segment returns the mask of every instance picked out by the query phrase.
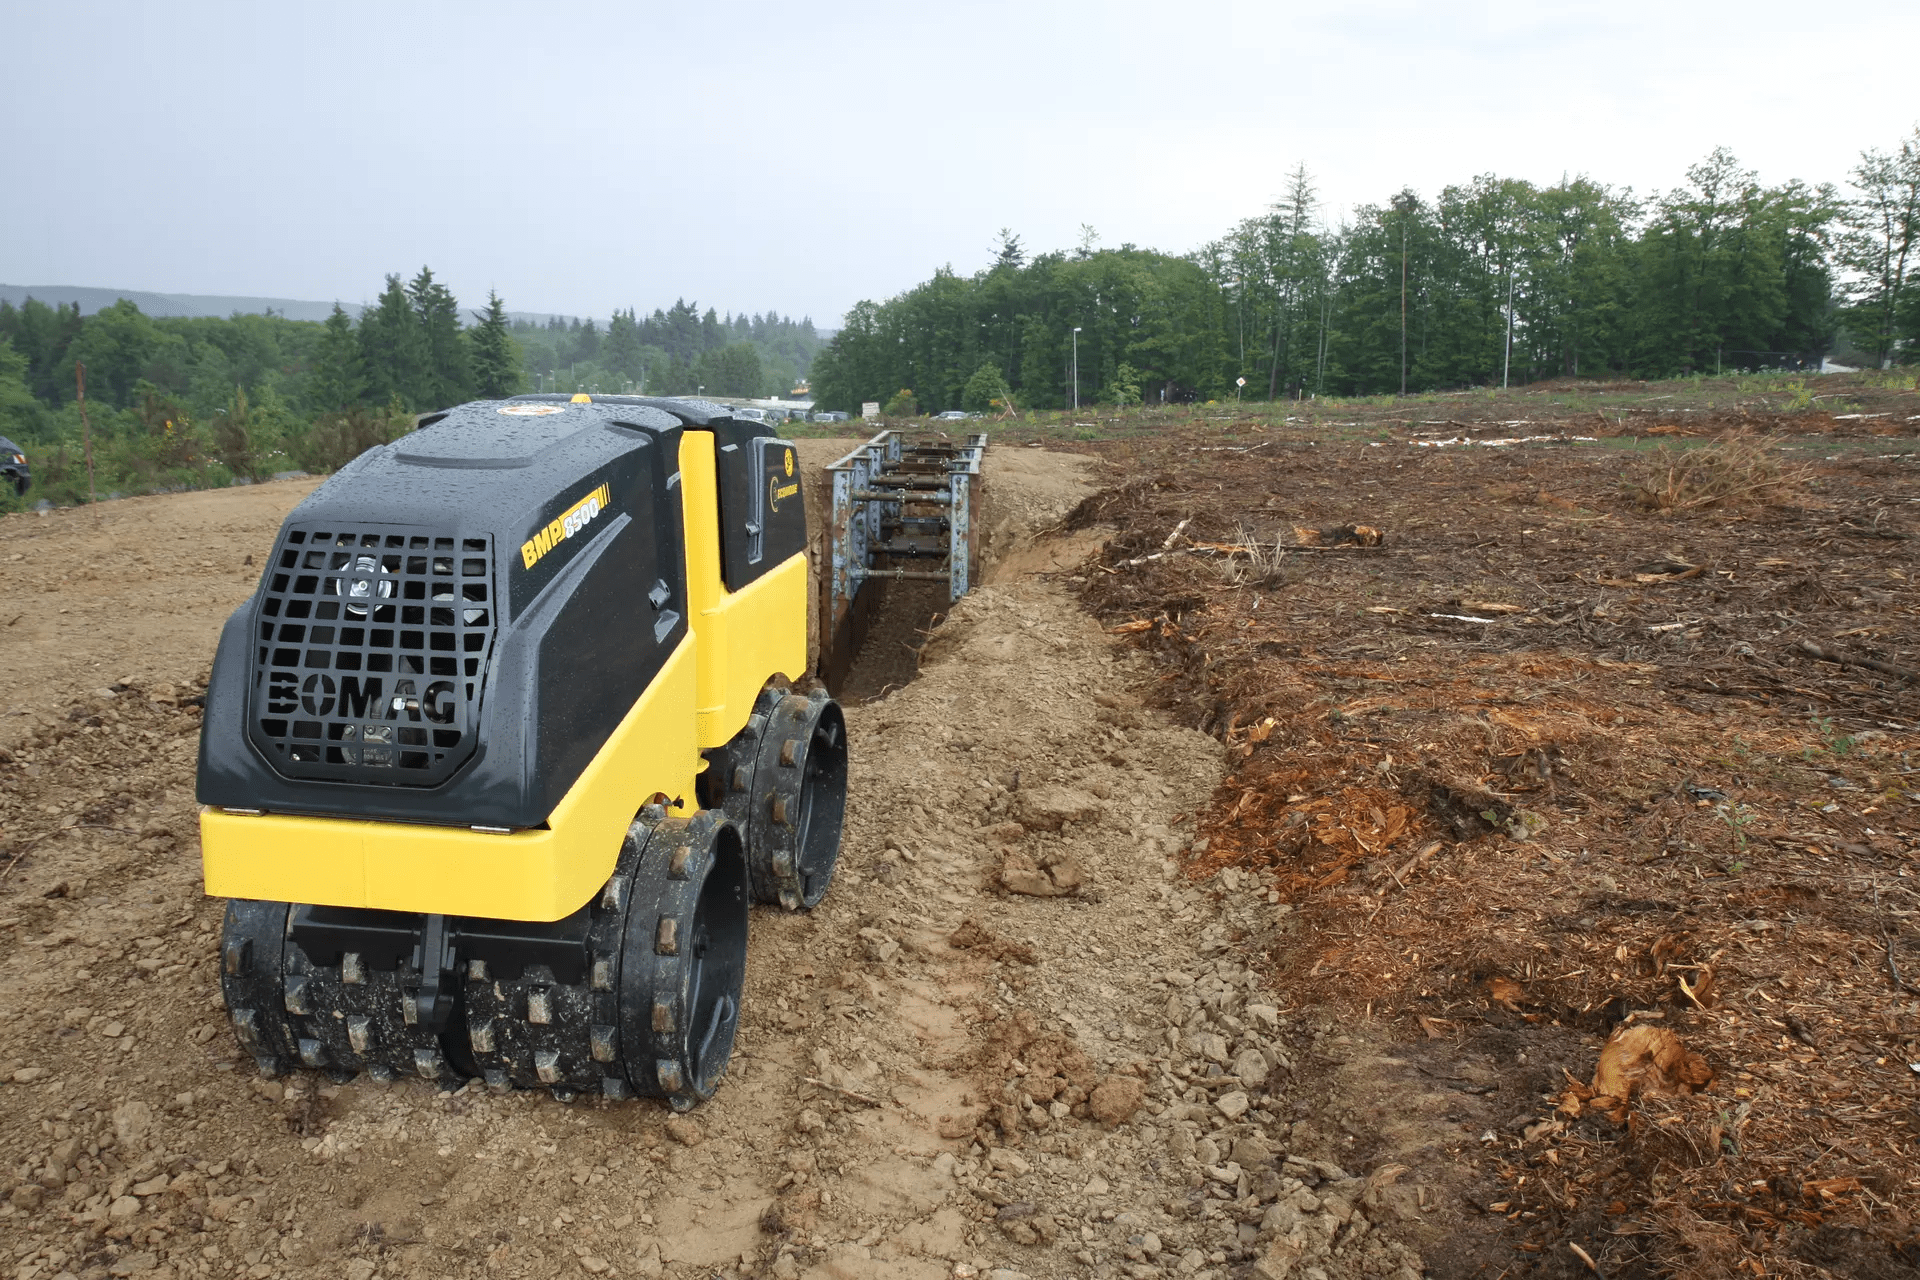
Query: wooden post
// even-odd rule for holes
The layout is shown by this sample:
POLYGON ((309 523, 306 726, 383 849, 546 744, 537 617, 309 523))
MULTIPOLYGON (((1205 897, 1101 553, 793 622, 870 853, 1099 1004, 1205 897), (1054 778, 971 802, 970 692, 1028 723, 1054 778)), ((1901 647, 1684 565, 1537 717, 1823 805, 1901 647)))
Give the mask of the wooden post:
POLYGON ((91 451, 90 430, 85 406, 84 389, 84 363, 77 360, 75 366, 78 403, 83 425, 83 444, 89 480, 89 505, 93 506, 96 502, 93 459, 91 451))

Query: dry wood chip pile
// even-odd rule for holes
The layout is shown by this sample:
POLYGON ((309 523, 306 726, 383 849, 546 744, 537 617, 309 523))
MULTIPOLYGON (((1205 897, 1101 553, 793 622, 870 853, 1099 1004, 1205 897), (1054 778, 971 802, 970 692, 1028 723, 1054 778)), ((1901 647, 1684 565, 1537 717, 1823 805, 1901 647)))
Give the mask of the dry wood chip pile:
POLYGON ((1161 661, 1161 703, 1229 745, 1236 766, 1195 822, 1195 878, 1228 866, 1255 871, 1292 910, 1243 944, 1265 952, 1277 989, 1449 1041, 1528 1045, 1503 1086, 1538 1109, 1533 1121, 1483 1144, 1482 1161, 1510 1192, 1489 1205, 1524 1262, 1581 1242, 1606 1274, 1909 1274, 1920 1254, 1920 917, 1920 678, 1920 613, 1915 458, 1825 463, 1786 501, 1648 514, 1622 493, 1619 455, 1603 449, 1451 450, 1271 437, 1257 450, 1230 428, 1099 447, 1122 481, 1083 505, 1071 522, 1113 530, 1081 581, 1090 608, 1161 661), (1379 530, 1381 543, 1307 550, 1295 530, 1379 530))

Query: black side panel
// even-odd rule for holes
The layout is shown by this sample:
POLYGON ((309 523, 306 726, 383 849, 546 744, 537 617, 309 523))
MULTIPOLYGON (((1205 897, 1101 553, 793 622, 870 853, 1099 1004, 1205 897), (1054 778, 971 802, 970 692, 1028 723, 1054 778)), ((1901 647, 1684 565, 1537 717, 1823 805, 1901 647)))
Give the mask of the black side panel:
POLYGON ((534 756, 539 765, 534 784, 549 812, 607 740, 687 632, 681 592, 665 584, 681 576, 658 562, 658 547, 639 520, 624 520, 613 537, 588 549, 566 584, 566 607, 549 619, 542 608, 536 662, 538 674, 530 723, 538 725, 534 756))
POLYGON ((612 465, 576 481, 545 499, 513 545, 502 549, 510 606, 516 622, 551 584, 562 577, 584 548, 598 541, 611 521, 624 517, 638 521, 641 528, 651 533, 653 509, 658 500, 654 458, 661 450, 648 448, 623 456, 612 465))
POLYGON ((792 442, 770 437, 759 437, 752 441, 757 472, 766 501, 762 568, 776 566, 807 549, 807 523, 803 500, 804 492, 796 448, 792 442))
POLYGON ((516 611, 524 613, 515 626, 532 650, 534 677, 527 689, 525 723, 536 727, 529 755, 536 766, 528 782, 536 800, 549 813, 649 685, 687 632, 680 488, 667 484, 668 450, 658 447, 641 450, 622 460, 639 468, 612 487, 628 496, 597 538, 574 538, 556 546, 529 569, 522 555, 509 568, 516 611), (564 559, 557 576, 548 574, 548 561, 564 559), (530 610, 522 598, 539 592, 530 610))
POLYGON ((720 509, 723 579, 730 592, 740 590, 806 546, 806 525, 802 488, 796 449, 792 442, 765 436, 749 437, 735 444, 723 434, 716 434, 716 456, 720 509))

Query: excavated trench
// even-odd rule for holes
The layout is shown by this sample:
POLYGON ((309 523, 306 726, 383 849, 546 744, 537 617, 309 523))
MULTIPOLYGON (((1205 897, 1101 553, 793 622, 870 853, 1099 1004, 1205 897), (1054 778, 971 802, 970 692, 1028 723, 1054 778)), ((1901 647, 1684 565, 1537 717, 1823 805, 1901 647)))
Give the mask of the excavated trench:
MULTIPOLYGON (((976 584, 994 583, 1016 576, 1069 573, 1101 543, 1105 530, 1095 529, 1062 536, 1039 536, 1059 519, 1061 502, 1086 491, 1080 474, 1088 460, 1035 452, 1017 445, 988 446, 983 481, 976 489, 974 517, 984 531, 972 577, 976 584)), ((922 657, 955 605, 944 583, 878 580, 864 588, 876 598, 862 640, 834 695, 845 705, 856 706, 882 698, 917 678, 922 657)), ((809 511, 826 512, 831 502, 827 465, 843 456, 856 441, 801 441, 799 448, 808 472, 809 511)), ((821 540, 815 535, 815 609, 818 597, 817 566, 824 562, 821 540)), ((811 652, 818 668, 817 618, 811 652)))
POLYGON ((887 592, 874 613, 865 638, 836 694, 844 705, 857 706, 882 697, 910 683, 918 674, 922 651, 952 607, 948 592, 941 584, 918 582, 873 583, 887 592))
MULTIPOLYGON (((876 580, 863 587, 862 595, 872 597, 860 643, 832 693, 846 706, 856 706, 876 699, 911 682, 918 673, 921 652, 932 633, 953 606, 944 583, 876 580)), ((812 669, 820 670, 819 603, 819 567, 825 562, 824 519, 831 506, 831 480, 826 468, 861 442, 853 440, 806 440, 797 442, 802 464, 807 470, 807 501, 813 527, 813 587, 810 599, 810 656, 812 669)), ((980 574, 994 562, 999 546, 1013 531, 995 524, 990 487, 976 518, 984 521, 989 536, 982 540, 980 574)), ((990 447, 988 459, 997 457, 990 447)))

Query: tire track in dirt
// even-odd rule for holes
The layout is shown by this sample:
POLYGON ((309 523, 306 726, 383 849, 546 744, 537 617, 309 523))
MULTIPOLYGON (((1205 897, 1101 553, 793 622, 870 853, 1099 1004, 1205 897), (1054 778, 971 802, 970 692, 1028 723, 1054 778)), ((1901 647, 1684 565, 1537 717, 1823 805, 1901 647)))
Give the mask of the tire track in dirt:
MULTIPOLYGON (((39 843, 0 890, 0 1248, 17 1278, 551 1276, 574 1274, 847 1278, 1372 1275, 1417 1275, 1420 1261, 1367 1219, 1392 1219, 1388 1179, 1349 1176, 1333 1143, 1300 1118, 1314 1103, 1306 1034, 1246 968, 1238 942, 1269 910, 1249 888, 1188 885, 1176 866, 1222 767, 1219 744, 1144 709, 1145 658, 1113 642, 1049 575, 1075 551, 1025 545, 1085 495, 1080 459, 1009 449, 988 456, 1002 569, 934 634, 919 680, 849 712, 854 778, 840 884, 811 916, 755 912, 743 1030, 730 1079, 712 1104, 683 1119, 649 1103, 610 1104, 324 1079, 255 1080, 225 1029, 213 964, 219 905, 199 898, 191 790, 195 715, 158 686, 201 671, 225 607, 207 609, 202 653, 168 647, 165 666, 113 697, 88 693, 89 666, 16 670, 16 697, 34 712, 5 769, 8 829, 36 839, 69 817, 107 808, 39 843)), ((33 548, 47 582, 70 576, 92 549, 43 538, 33 548)), ((264 547, 279 516, 265 508, 220 535, 264 547)), ((213 519, 180 503, 172 531, 208 537, 213 519)), ((103 607, 143 585, 95 589, 103 607)), ((19 532, 0 522, 0 564, 19 532)))

